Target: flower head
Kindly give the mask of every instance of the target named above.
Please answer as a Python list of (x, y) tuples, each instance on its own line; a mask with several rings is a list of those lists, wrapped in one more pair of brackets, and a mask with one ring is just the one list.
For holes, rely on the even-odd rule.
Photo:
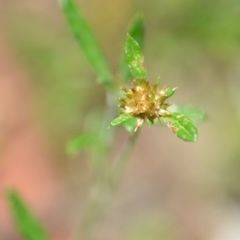
[[(134, 131), (137, 131), (143, 124), (147, 118), (152, 124), (155, 119), (164, 116), (168, 116), (171, 114), (166, 110), (171, 104), (165, 102), (166, 99), (171, 96), (176, 89), (172, 89), (165, 87), (161, 89), (159, 87), (157, 84), (150, 84), (147, 80), (143, 80), (139, 81), (133, 80), (131, 88), (120, 88), (124, 93), (125, 97), (119, 99), (121, 105), (119, 106), (124, 114), (137, 118), (138, 118), (137, 124)], [(169, 94), (169, 90), (171, 90), (172, 94)]]
[[(128, 132), (137, 131), (147, 119), (148, 125), (153, 125), (155, 119), (161, 119), (172, 131), (176, 136), (186, 141), (196, 141), (197, 137), (197, 129), (190, 119), (180, 112), (175, 112), (178, 108), (173, 111), (167, 108), (172, 104), (164, 102), (176, 92), (176, 88), (160, 87), (156, 84), (150, 84), (147, 78), (147, 72), (144, 66), (144, 58), (140, 47), (136, 40), (128, 34), (127, 37), (125, 47), (125, 59), (133, 79), (129, 88), (123, 87), (121, 89), (124, 93), (125, 96), (119, 99), (120, 103), (119, 107), (121, 112), (116, 118), (111, 121), (110, 126), (122, 125)], [(124, 73), (123, 75), (124, 79), (127, 79)], [(125, 74), (125, 67), (122, 69)]]

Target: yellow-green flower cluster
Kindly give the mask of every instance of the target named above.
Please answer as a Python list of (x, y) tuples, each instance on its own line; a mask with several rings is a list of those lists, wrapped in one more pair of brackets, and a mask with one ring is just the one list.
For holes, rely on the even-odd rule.
[[(124, 92), (125, 97), (119, 99), (121, 105), (119, 106), (124, 114), (137, 118), (138, 118), (137, 124), (134, 131), (136, 131), (143, 125), (144, 121), (148, 119), (152, 124), (154, 120), (162, 116), (168, 116), (171, 114), (166, 110), (171, 104), (164, 101), (169, 97), (168, 92), (169, 88), (165, 87), (161, 88), (156, 84), (150, 84), (147, 80), (143, 80), (139, 81), (133, 80), (132, 84), (130, 88), (126, 88), (124, 87), (120, 89)], [(171, 89), (173, 93), (176, 89)]]

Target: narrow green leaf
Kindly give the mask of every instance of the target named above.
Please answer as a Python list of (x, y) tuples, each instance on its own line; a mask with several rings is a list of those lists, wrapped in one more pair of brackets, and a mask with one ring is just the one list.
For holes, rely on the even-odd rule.
[(11, 212), (18, 230), (24, 240), (48, 240), (50, 239), (45, 232), (39, 222), (35, 217), (31, 211), (16, 192), (12, 190), (8, 190), (6, 195), (9, 203)]
[(174, 104), (168, 108), (168, 111), (173, 112), (177, 112), (183, 114), (190, 119), (195, 123), (198, 123), (202, 121), (206, 118), (206, 113), (202, 109), (189, 105), (176, 105)]
[(72, 0), (60, 0), (60, 5), (63, 11), (67, 21), (70, 29), (76, 39), (84, 54), (93, 69), (97, 75), (100, 83), (108, 86), (112, 86), (112, 77), (110, 72), (108, 69), (107, 64), (103, 55), (91, 30), (88, 24), (82, 14), (79, 10), (75, 5)]
[(122, 123), (123, 127), (130, 133), (133, 133), (135, 128), (136, 128), (137, 121), (138, 119), (133, 117), (129, 119)]
[(111, 121), (110, 126), (115, 126), (121, 124), (126, 121), (134, 117), (124, 114), (119, 115), (118, 117)]
[[(138, 43), (142, 51), (143, 47), (144, 33), (144, 28), (142, 16), (143, 15), (137, 14), (133, 19), (130, 24), (128, 31), (129, 35), (133, 37)], [(125, 49), (123, 49), (123, 51), (121, 55), (120, 68), (119, 72), (122, 79), (126, 81), (127, 80), (132, 77), (131, 76), (131, 75), (126, 58), (125, 51)]]
[(170, 114), (172, 115), (171, 116), (163, 117), (161, 117), (162, 119), (168, 127), (176, 136), (185, 141), (193, 142), (197, 140), (198, 134), (197, 128), (195, 126), (191, 120), (184, 115), (176, 112), (174, 112)]
[(147, 74), (144, 65), (144, 59), (139, 45), (128, 33), (125, 46), (125, 50), (126, 58), (129, 68), (133, 76), (136, 80), (140, 80), (145, 79), (147, 78)]
[(77, 136), (69, 140), (68, 144), (67, 142), (66, 150), (69, 155), (74, 155), (78, 154), (81, 150), (90, 146), (91, 146), (97, 142), (97, 140), (96, 135), (90, 134), (85, 133)]
[(172, 96), (175, 92), (177, 88), (167, 88), (165, 91), (166, 97), (168, 98)]

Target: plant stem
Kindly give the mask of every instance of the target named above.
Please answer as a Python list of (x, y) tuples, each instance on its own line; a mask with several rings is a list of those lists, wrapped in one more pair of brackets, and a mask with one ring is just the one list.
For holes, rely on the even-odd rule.
[(119, 158), (115, 164), (113, 168), (110, 168), (110, 172), (108, 171), (104, 171), (105, 175), (100, 180), (93, 189), (90, 201), (87, 207), (83, 221), (80, 229), (80, 233), (84, 236), (80, 239), (88, 240), (92, 240), (94, 237), (97, 225), (101, 221), (103, 217), (107, 207), (109, 204), (113, 194), (120, 179), (125, 169), (126, 165), (129, 160), (137, 139), (139, 135), (139, 132), (130, 136), (128, 140), (125, 144), (124, 148)]
[(102, 121), (99, 132), (99, 140), (100, 144), (96, 147), (95, 151), (91, 151), (91, 162), (93, 162), (93, 172), (94, 180), (95, 182), (99, 182), (101, 180), (108, 170), (109, 164), (110, 164), (110, 160), (108, 154), (107, 154), (109, 151), (113, 141), (115, 133), (115, 128), (110, 128), (109, 130), (109, 124), (114, 117), (115, 113), (116, 99), (116, 91), (112, 91), (107, 93), (106, 98), (106, 106), (104, 112), (104, 118)]
[(134, 147), (137, 140), (139, 136), (140, 132), (140, 130), (138, 131), (129, 137), (128, 141), (126, 142), (123, 150), (119, 158), (115, 164), (113, 169), (112, 172), (112, 183), (114, 187), (119, 181), (124, 171), (129, 160)]

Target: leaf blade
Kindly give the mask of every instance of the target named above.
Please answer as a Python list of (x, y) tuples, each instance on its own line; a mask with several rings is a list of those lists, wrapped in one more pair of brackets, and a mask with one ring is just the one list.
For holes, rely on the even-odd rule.
[(176, 112), (183, 114), (190, 119), (195, 123), (198, 123), (203, 121), (206, 117), (206, 113), (202, 109), (195, 107), (191, 105), (176, 105), (174, 104), (168, 108), (169, 111)]
[(69, 26), (70, 30), (74, 36), (83, 52), (83, 53), (98, 77), (98, 81), (102, 84), (108, 86), (112, 86), (112, 76), (109, 70), (105, 59), (91, 30), (88, 24), (79, 9), (75, 5), (72, 0), (60, 0), (60, 5), (64, 13), (67, 22)]
[(162, 117), (161, 117), (164, 122), (173, 133), (179, 138), (185, 141), (191, 142), (195, 142), (197, 140), (198, 134), (197, 128), (195, 126), (191, 120), (184, 115), (176, 112), (172, 112), (170, 116)]
[(111, 121), (110, 126), (116, 126), (121, 124), (128, 120), (133, 118), (132, 116), (125, 114), (121, 113), (123, 114), (121, 114), (117, 117)]
[(11, 212), (15, 222), (16, 226), (17, 227), (19, 232), (25, 240), (47, 240), (51, 239), (49, 238), (37, 219), (36, 218), (16, 192), (12, 190), (9, 190), (6, 192), (6, 196), (9, 203)]
[[(143, 48), (144, 34), (144, 30), (143, 19), (141, 14), (136, 14), (132, 20), (128, 29), (128, 31), (129, 35), (133, 37), (138, 43), (140, 47), (141, 51)], [(125, 53), (125, 49), (123, 49), (121, 56), (120, 64), (119, 69), (119, 74), (124, 81), (127, 81), (131, 76), (131, 74), (128, 65)]]
[(173, 88), (167, 88), (165, 91), (166, 98), (171, 98), (169, 97), (173, 96), (177, 89), (177, 87)]
[(146, 70), (143, 64), (144, 64), (144, 58), (141, 51), (139, 44), (128, 34), (125, 46), (125, 50), (126, 58), (130, 71), (134, 78), (139, 81), (145, 79), (147, 79), (147, 75)]
[(68, 141), (66, 148), (66, 152), (70, 155), (73, 156), (77, 155), (80, 151), (88, 147), (93, 145), (93, 144), (97, 143), (97, 138), (95, 134), (94, 135), (92, 134), (84, 133), (74, 137)]
[(122, 125), (125, 129), (127, 132), (132, 133), (133, 133), (136, 127), (138, 119), (133, 117), (123, 122)]

